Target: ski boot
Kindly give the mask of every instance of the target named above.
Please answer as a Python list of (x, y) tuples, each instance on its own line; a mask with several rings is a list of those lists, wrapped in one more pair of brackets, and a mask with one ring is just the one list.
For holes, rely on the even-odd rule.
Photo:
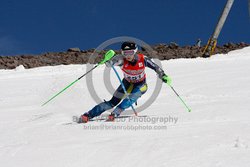
[(111, 113), (108, 117), (107, 121), (112, 122), (115, 120), (115, 114), (113, 113)]
[(84, 113), (84, 114), (80, 116), (78, 121), (76, 122), (79, 123), (87, 123), (88, 122), (90, 118), (89, 119), (89, 114), (88, 113)]

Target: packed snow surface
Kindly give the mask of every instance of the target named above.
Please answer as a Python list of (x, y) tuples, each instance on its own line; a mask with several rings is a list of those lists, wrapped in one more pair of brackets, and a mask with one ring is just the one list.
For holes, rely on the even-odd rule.
[[(215, 55), (210, 58), (178, 59), (161, 62), (164, 70), (173, 80), (172, 85), (187, 104), (193, 111), (189, 112), (167, 84), (162, 85), (161, 91), (157, 98), (151, 106), (139, 113), (139, 118), (132, 115), (127, 118), (128, 114), (114, 122), (106, 122), (100, 118), (85, 124), (72, 123), (72, 116), (81, 114), (92, 108), (96, 103), (86, 85), (86, 77), (82, 79), (42, 108), (41, 104), (86, 72), (86, 65), (73, 65), (35, 68), (31, 69), (25, 69), (21, 66), (13, 70), (0, 70), (0, 163), (2, 167), (75, 167), (86, 166), (121, 167), (132, 166), (143, 167), (147, 166), (196, 167), (250, 167), (250, 46), (239, 50), (233, 51), (225, 55)], [(93, 71), (93, 78), (94, 86), (99, 98), (109, 100), (112, 95), (106, 88), (103, 79), (105, 66), (100, 66)], [(152, 95), (157, 77), (154, 71), (147, 69), (147, 81), (150, 89), (138, 102), (138, 108)], [(111, 70), (111, 78), (114, 89), (118, 86), (119, 81)], [(108, 115), (109, 111), (102, 115)]]

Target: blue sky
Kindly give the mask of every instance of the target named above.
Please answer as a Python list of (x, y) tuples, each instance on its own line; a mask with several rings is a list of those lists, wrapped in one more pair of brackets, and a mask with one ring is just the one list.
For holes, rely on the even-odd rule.
[[(120, 36), (129, 36), (137, 38), (144, 41), (149, 44), (166, 43), (173, 41), (181, 45), (193, 45), (199, 37), (205, 44), (212, 33), (227, 0), (147, 0), (143, 1), (135, 0), (127, 0), (125, 1), (113, 0), (33, 0), (0, 0), (0, 55), (33, 54), (39, 54), (47, 52), (57, 52), (64, 51), (72, 47), (78, 47), (83, 50), (97, 47), (101, 43), (108, 39)], [(218, 43), (223, 44), (229, 42), (243, 42), (250, 43), (250, 20), (248, 10), (248, 0), (235, 0), (234, 4), (226, 22), (219, 37)]]

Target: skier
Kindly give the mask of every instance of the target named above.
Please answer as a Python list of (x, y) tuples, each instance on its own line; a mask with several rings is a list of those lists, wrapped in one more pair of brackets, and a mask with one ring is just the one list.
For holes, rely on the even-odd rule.
[[(138, 49), (136, 43), (128, 41), (121, 44), (121, 54), (115, 55), (110, 61), (106, 62), (106, 66), (110, 67), (113, 65), (120, 66), (123, 72), (124, 76), (122, 82), (125, 88), (129, 94), (129, 99), (127, 98), (124, 99), (125, 93), (121, 85), (117, 88), (111, 100), (102, 102), (87, 112), (80, 116), (78, 123), (87, 123), (91, 119), (95, 117), (100, 115), (107, 110), (111, 109), (116, 106), (116, 108), (111, 113), (108, 118), (109, 121), (113, 121), (117, 117), (126, 109), (135, 103), (147, 90), (146, 76), (145, 71), (145, 67), (148, 67), (154, 70), (162, 81), (166, 83), (171, 84), (171, 78), (165, 74), (163, 70), (159, 66), (153, 62), (147, 57), (142, 54), (137, 53)], [(121, 102), (122, 99), (124, 100)]]

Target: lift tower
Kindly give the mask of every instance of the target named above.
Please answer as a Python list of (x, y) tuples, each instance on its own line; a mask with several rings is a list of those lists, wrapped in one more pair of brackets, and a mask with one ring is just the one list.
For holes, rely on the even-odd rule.
[(233, 4), (234, 0), (228, 0), (226, 4), (219, 20), (212, 36), (208, 41), (208, 42), (203, 52), (203, 57), (210, 57), (214, 51), (215, 48), (217, 44), (217, 39), (225, 22), (228, 15)]

